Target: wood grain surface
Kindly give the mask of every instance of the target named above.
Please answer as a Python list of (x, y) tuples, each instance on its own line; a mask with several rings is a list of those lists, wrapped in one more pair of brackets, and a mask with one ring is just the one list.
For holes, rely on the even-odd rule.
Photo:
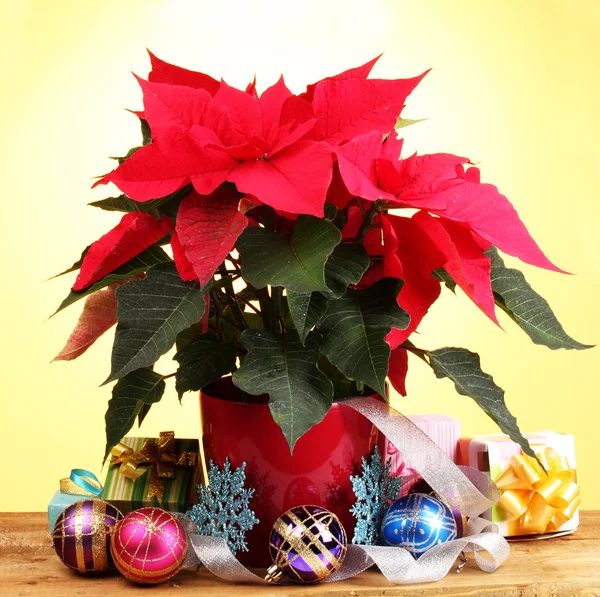
[(79, 576), (62, 565), (53, 550), (47, 529), (46, 513), (0, 513), (0, 595), (14, 597), (28, 596), (85, 597), (131, 596), (142, 597), (255, 597), (262, 596), (285, 597), (305, 597), (323, 595), (330, 597), (410, 596), (415, 597), (445, 596), (464, 597), (600, 597), (600, 511), (581, 512), (581, 526), (573, 535), (541, 541), (513, 542), (510, 558), (501, 568), (491, 574), (480, 571), (471, 559), (461, 574), (451, 573), (439, 583), (397, 586), (391, 584), (374, 568), (348, 581), (309, 586), (282, 587), (229, 584), (212, 577), (205, 569), (200, 572), (184, 571), (165, 584), (154, 587), (137, 587), (115, 573), (108, 576), (92, 578)]

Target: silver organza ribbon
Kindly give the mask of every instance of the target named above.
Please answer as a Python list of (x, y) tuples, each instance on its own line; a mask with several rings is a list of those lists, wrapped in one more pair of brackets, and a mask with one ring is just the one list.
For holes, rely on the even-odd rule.
[[(423, 432), (408, 419), (384, 402), (368, 397), (359, 397), (344, 402), (343, 405), (354, 409), (372, 422), (396, 447), (425, 480), (446, 502), (469, 518), (465, 537), (437, 545), (430, 549), (417, 560), (404, 548), (376, 546), (349, 545), (347, 555), (340, 569), (329, 578), (330, 582), (351, 578), (375, 564), (390, 582), (397, 584), (430, 582), (442, 579), (453, 566), (461, 552), (473, 552), (476, 563), (481, 570), (492, 573), (509, 557), (509, 546), (506, 540), (495, 532), (495, 525), (478, 516), (490, 508), (499, 498), (498, 489), (486, 474), (468, 467), (459, 467)], [(186, 565), (195, 566), (201, 563), (214, 575), (227, 581), (251, 583), (267, 583), (265, 579), (245, 568), (234, 556), (223, 539), (195, 534), (186, 519), (190, 548)], [(481, 556), (480, 551), (488, 552), (489, 557)]]

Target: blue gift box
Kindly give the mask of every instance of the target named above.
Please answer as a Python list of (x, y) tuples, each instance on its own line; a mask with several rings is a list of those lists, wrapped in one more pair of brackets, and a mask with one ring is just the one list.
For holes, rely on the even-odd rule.
[(48, 517), (50, 534), (52, 533), (57, 519), (66, 507), (78, 501), (85, 499), (89, 499), (89, 496), (63, 493), (59, 490), (57, 490), (48, 506)]

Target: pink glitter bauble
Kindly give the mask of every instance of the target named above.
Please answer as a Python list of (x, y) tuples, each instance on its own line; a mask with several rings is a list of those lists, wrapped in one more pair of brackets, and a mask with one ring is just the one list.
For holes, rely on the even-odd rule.
[(155, 584), (163, 582), (175, 575), (182, 567), (187, 554), (187, 538), (183, 526), (173, 515), (159, 508), (146, 507), (127, 514), (116, 526), (111, 543), (111, 555), (117, 568), (127, 579), (140, 584)]

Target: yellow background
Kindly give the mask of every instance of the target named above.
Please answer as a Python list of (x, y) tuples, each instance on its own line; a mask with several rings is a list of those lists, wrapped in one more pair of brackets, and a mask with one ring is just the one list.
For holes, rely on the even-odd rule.
[[(2, 0), (0, 19), (0, 135), (2, 290), (0, 295), (1, 349), (0, 510), (44, 510), (60, 479), (76, 466), (99, 471), (104, 444), (104, 415), (111, 388), (99, 386), (108, 373), (112, 334), (108, 334), (75, 363), (50, 363), (67, 338), (78, 317), (80, 305), (44, 323), (67, 292), (71, 279), (42, 282), (74, 261), (85, 246), (116, 224), (117, 216), (85, 206), (114, 192), (104, 187), (90, 191), (91, 178), (114, 167), (108, 155), (122, 155), (139, 141), (137, 119), (122, 109), (141, 107), (139, 88), (129, 70), (145, 76), (149, 69), (146, 47), (168, 61), (223, 77), (231, 84), (245, 85), (256, 72), (261, 90), (284, 72), (289, 86), (297, 93), (309, 82), (359, 64), (385, 51), (373, 74), (379, 77), (413, 76), (432, 66), (433, 70), (409, 99), (404, 116), (430, 119), (406, 131), (408, 149), (426, 152), (445, 151), (467, 156), (481, 164), (484, 181), (494, 182), (513, 202), (535, 238), (553, 261), (577, 276), (564, 276), (522, 266), (533, 286), (548, 299), (569, 333), (584, 343), (600, 342), (598, 318), (600, 193), (598, 158), (600, 87), (600, 3), (571, 0), (512, 0), (475, 2), (344, 0), (261, 1), (145, 0)], [(584, 508), (600, 508), (598, 350), (576, 353), (537, 347), (501, 313), (504, 331), (494, 326), (464, 295), (445, 292), (421, 327), (419, 347), (464, 346), (481, 354), (483, 368), (507, 391), (507, 401), (525, 431), (551, 429), (575, 434)], [(469, 398), (458, 396), (449, 380), (437, 380), (426, 366), (412, 358), (408, 381), (409, 398), (397, 402), (406, 413), (444, 412), (461, 418), (465, 435), (495, 431), (494, 425)], [(188, 394), (181, 407), (171, 386), (162, 403), (153, 408), (141, 433), (152, 436), (162, 429), (175, 429), (179, 436), (198, 436), (197, 398)], [(161, 372), (173, 371), (173, 362), (161, 361)]]

